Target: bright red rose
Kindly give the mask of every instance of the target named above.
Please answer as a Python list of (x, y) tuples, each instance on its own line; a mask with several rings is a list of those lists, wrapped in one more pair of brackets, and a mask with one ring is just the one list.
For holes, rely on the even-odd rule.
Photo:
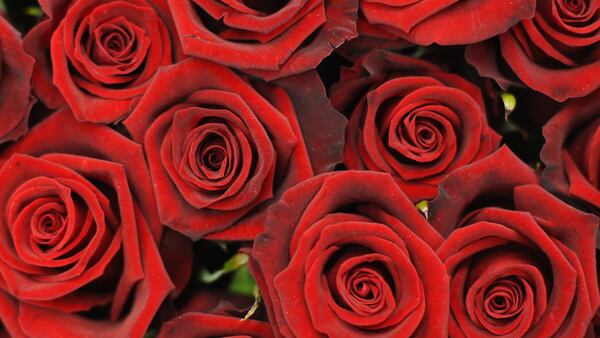
[(492, 78), (504, 89), (511, 85), (523, 85), (542, 93), (557, 101), (564, 101), (569, 98), (582, 97), (594, 91), (600, 87), (600, 5), (599, 1), (579, 0), (545, 0), (537, 2), (536, 14), (533, 18), (522, 21), (497, 38), (467, 47), (466, 58), (478, 71), (480, 75)]
[(286, 192), (280, 201), (269, 209), (265, 232), (257, 237), (254, 244), (252, 268), (267, 307), (271, 323), (278, 335), (288, 337), (445, 337), (447, 333), (448, 307), (448, 277), (442, 264), (433, 251), (442, 243), (442, 238), (411, 203), (388, 174), (363, 171), (345, 171), (321, 175), (303, 182)]
[(14, 145), (4, 151), (0, 160), (0, 300), (0, 316), (9, 333), (18, 337), (142, 337), (163, 300), (174, 287), (163, 266), (156, 243), (161, 237), (162, 227), (157, 214), (151, 183), (141, 147), (105, 126), (75, 121), (70, 111), (66, 109), (54, 114), (39, 124)]
[(545, 166), (542, 176), (542, 184), (551, 191), (559, 194), (563, 197), (574, 199), (590, 207), (596, 214), (600, 215), (600, 90), (587, 97), (570, 102), (549, 121), (543, 128), (545, 143), (541, 151), (541, 159)]
[(33, 80), (34, 92), (49, 108), (57, 108), (68, 104), (78, 120), (107, 123), (117, 122), (131, 111), (160, 67), (175, 62), (180, 54), (174, 26), (171, 21), (166, 0), (77, 0), (41, 0), (40, 4), (48, 17), (29, 32), (24, 41), (26, 49), (37, 60)]
[(497, 148), (500, 138), (487, 124), (485, 108), (481, 92), (477, 87), (460, 77), (446, 72), (427, 62), (376, 49), (350, 69), (344, 69), (339, 84), (332, 88), (331, 97), (334, 107), (349, 117), (344, 152), (344, 164), (350, 169), (382, 171), (392, 174), (397, 183), (414, 202), (435, 197), (437, 193), (437, 184), (451, 171), (489, 154)]
[(30, 110), (32, 105), (35, 101), (31, 95), (31, 87), (30, 83), (33, 69), (34, 61), (32, 57), (25, 53), (21, 40), (20, 35), (3, 17), (0, 17), (0, 77), (2, 80), (0, 84), (0, 144), (9, 141), (15, 140), (24, 134), (27, 130)]
[(369, 36), (380, 36), (391, 35), (392, 37), (404, 39), (420, 45), (428, 45), (434, 43), (443, 45), (468, 44), (481, 41), (492, 37), (504, 32), (521, 20), (531, 18), (534, 14), (536, 0), (518, 0), (508, 1), (484, 0), (360, 0), (361, 16), (359, 20), (367, 22), (373, 27), (361, 30)]
[(595, 240), (600, 220), (593, 215), (584, 213), (564, 203), (539, 186), (534, 172), (511, 153), (505, 146), (492, 155), (452, 173), (440, 184), (440, 196), (429, 204), (430, 222), (448, 237), (436, 251), (445, 264), (451, 277), (450, 286), (450, 312), (449, 332), (451, 337), (583, 337), (600, 303), (596, 274)]
[(124, 122), (134, 139), (144, 143), (162, 222), (196, 240), (208, 234), (214, 237), (236, 240), (252, 240), (262, 229), (267, 207), (289, 187), (316, 174), (329, 170), (340, 161), (345, 119), (333, 109), (316, 74), (310, 73), (287, 78), (276, 85), (259, 82), (248, 82), (223, 66), (198, 59), (189, 59), (161, 71), (133, 113)]
[(168, 0), (185, 53), (191, 55), (243, 70), (248, 73), (268, 80), (303, 72), (314, 68), (339, 45), (356, 36), (357, 0), (287, 0), (283, 1), (269, 0), (233, 1), (207, 0)]

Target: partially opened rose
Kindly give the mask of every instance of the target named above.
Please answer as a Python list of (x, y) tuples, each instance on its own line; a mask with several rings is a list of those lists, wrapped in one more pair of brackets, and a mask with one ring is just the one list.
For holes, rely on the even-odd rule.
[(570, 98), (581, 97), (591, 93), (600, 87), (600, 18), (600, 2), (593, 0), (538, 0), (534, 17), (520, 22), (507, 32), (487, 41), (467, 47), (466, 58), (482, 76), (491, 77), (504, 89), (511, 85), (523, 85), (544, 94), (557, 101), (562, 102)]
[(198, 59), (189, 59), (161, 71), (133, 113), (124, 122), (134, 139), (143, 143), (149, 164), (161, 219), (164, 224), (195, 239), (208, 235), (237, 240), (251, 240), (262, 230), (267, 207), (289, 187), (318, 173), (330, 170), (340, 161), (345, 119), (332, 108), (316, 73), (309, 73), (287, 78), (276, 85), (259, 82), (249, 82), (223, 66)]
[(332, 88), (331, 97), (334, 107), (349, 117), (344, 152), (344, 164), (350, 169), (370, 170), (387, 172), (393, 175), (397, 183), (414, 202), (435, 197), (437, 193), (437, 184), (450, 172), (490, 153), (497, 148), (500, 138), (487, 124), (485, 105), (480, 90), (474, 85), (456, 75), (445, 72), (434, 65), (420, 60), (381, 50), (374, 50), (352, 68), (344, 69), (339, 83)]
[(0, 318), (10, 334), (17, 337), (142, 337), (163, 300), (174, 287), (165, 270), (156, 244), (161, 237), (162, 226), (158, 219), (150, 180), (141, 147), (105, 126), (75, 121), (70, 111), (66, 109), (54, 114), (32, 129), (26, 136), (3, 152), (0, 161), (0, 304)]
[(314, 68), (337, 47), (356, 36), (356, 18), (358, 5), (357, 0), (262, 0), (240, 1), (202, 0), (168, 0), (185, 53), (239, 69), (265, 79), (272, 79), (303, 72)]
[(598, 215), (600, 214), (600, 90), (584, 98), (571, 101), (546, 124), (543, 129), (544, 137), (546, 141), (541, 151), (541, 158), (545, 166), (542, 176), (544, 187), (565, 197), (577, 200), (587, 206)]
[(361, 21), (366, 21), (372, 28), (363, 30), (370, 35), (380, 36), (386, 34), (422, 45), (428, 45), (434, 43), (443, 45), (468, 44), (481, 41), (492, 37), (504, 32), (521, 20), (531, 18), (534, 14), (536, 0), (517, 0), (509, 1), (483, 0), (451, 0), (447, 1), (431, 0), (360, 0)]
[(34, 61), (32, 57), (25, 53), (21, 41), (20, 34), (2, 17), (0, 17), (0, 134), (0, 144), (9, 141), (15, 140), (24, 134), (27, 130), (30, 110), (34, 101), (31, 92), (31, 87), (30, 83), (31, 79)]
[(447, 333), (448, 307), (448, 281), (445, 269), (434, 251), (443, 240), (396, 185), (389, 174), (363, 171), (345, 171), (321, 175), (303, 182), (286, 192), (281, 200), (269, 209), (265, 232), (256, 238), (253, 250), (253, 270), (268, 310), (271, 323), (278, 336), (291, 337), (445, 337)]
[(37, 59), (33, 82), (35, 93), (49, 108), (57, 108), (67, 104), (73, 111), (78, 120), (107, 123), (115, 122), (126, 116), (133, 108), (160, 66), (171, 64), (178, 59), (178, 42), (170, 16), (166, 0), (132, 0), (128, 1), (92, 0), (61, 0), (55, 1), (43, 0), (39, 2), (48, 17), (29, 32), (25, 39), (26, 50)]
[(593, 215), (582, 212), (559, 200), (539, 186), (534, 172), (504, 147), (488, 157), (454, 172), (440, 185), (440, 196), (429, 204), (430, 222), (448, 237), (437, 250), (450, 275), (450, 311), (449, 333), (451, 337), (583, 337), (600, 303), (596, 274), (595, 240), (600, 220)]

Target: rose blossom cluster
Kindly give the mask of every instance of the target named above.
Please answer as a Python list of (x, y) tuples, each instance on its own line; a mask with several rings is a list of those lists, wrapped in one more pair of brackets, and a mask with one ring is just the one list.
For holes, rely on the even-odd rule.
[(0, 3), (0, 331), (0, 337), (395, 337), (593, 337), (600, 334), (599, 287), (600, 227), (600, 0), (41, 0)]

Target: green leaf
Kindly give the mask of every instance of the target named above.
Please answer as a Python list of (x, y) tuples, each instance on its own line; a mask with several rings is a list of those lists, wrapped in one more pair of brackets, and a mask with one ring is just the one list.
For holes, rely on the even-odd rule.
[(246, 265), (249, 259), (247, 255), (242, 253), (238, 253), (225, 262), (222, 269), (212, 272), (211, 272), (206, 269), (202, 269), (199, 277), (202, 282), (206, 284), (211, 284), (215, 282), (220, 279), (224, 275), (233, 272)]
[(428, 218), (428, 201), (426, 200), (422, 200), (415, 205), (420, 212), (424, 215), (427, 220)]
[(36, 6), (29, 6), (24, 8), (24, 11), (26, 15), (34, 17), (40, 17), (44, 14), (43, 13), (40, 7)]
[(4, 0), (0, 0), (0, 12), (6, 12), (6, 6)]
[(255, 294), (255, 290), (257, 286), (256, 282), (248, 269), (247, 265), (244, 265), (234, 272), (231, 282), (229, 286), (229, 291), (232, 293), (251, 296)]

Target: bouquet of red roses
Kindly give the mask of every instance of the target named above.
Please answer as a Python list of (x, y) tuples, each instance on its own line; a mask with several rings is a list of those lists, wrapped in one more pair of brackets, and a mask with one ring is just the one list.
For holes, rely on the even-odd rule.
[(0, 2), (0, 337), (299, 337), (600, 337), (599, 289), (600, 155), (600, 1), (592, 0), (9, 0)]

